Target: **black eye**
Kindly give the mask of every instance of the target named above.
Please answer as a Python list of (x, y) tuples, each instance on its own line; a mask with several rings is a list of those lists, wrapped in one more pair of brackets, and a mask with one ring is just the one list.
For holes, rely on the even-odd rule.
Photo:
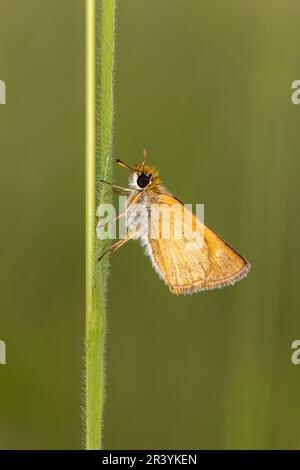
[(140, 188), (144, 188), (148, 185), (150, 180), (149, 176), (146, 175), (146, 174), (142, 174), (138, 177), (137, 182), (137, 183)]

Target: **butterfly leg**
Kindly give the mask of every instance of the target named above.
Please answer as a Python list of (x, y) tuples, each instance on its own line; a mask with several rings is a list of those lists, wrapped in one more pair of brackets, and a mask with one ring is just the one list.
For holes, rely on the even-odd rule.
[(128, 194), (127, 190), (123, 189), (119, 189), (117, 186), (117, 189), (114, 185), (113, 189), (114, 193), (118, 194), (119, 195), (126, 195)]
[(99, 224), (96, 226), (101, 227), (102, 227), (108, 224), (110, 224), (117, 221), (118, 220), (127, 213), (130, 208), (139, 200), (142, 194), (142, 192), (138, 192), (133, 198), (130, 203), (123, 212), (113, 219), (109, 220), (109, 221), (102, 224)]
[(106, 254), (110, 254), (111, 255), (130, 240), (134, 237), (137, 232), (135, 230), (127, 234), (126, 238), (120, 240), (115, 243), (108, 248), (98, 259), (99, 262)]
[(121, 190), (125, 192), (126, 193), (131, 192), (132, 190), (128, 188), (127, 188), (117, 185), (114, 184), (101, 179), (100, 182), (111, 186), (114, 190)]

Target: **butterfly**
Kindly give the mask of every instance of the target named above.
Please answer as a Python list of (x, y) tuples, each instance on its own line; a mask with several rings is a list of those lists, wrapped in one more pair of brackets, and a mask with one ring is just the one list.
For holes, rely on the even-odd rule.
[[(178, 295), (192, 294), (196, 292), (222, 287), (233, 284), (246, 276), (251, 268), (248, 261), (211, 229), (198, 218), (178, 199), (171, 194), (161, 183), (159, 172), (152, 166), (147, 163), (147, 152), (144, 150), (144, 158), (142, 162), (131, 167), (120, 160), (116, 162), (130, 171), (127, 189), (102, 180), (103, 183), (110, 184), (117, 192), (129, 195), (125, 211), (114, 220), (126, 215), (127, 219), (128, 232), (125, 237), (111, 246), (98, 260), (102, 259), (105, 254), (114, 252), (131, 239), (139, 239), (151, 261), (155, 270), (168, 287), (171, 292)], [(161, 223), (167, 220), (168, 224)], [(168, 226), (169, 230), (162, 229)]]

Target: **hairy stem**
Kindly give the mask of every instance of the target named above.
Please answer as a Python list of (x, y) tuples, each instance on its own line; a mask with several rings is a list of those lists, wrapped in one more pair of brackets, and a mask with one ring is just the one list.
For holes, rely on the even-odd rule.
[(86, 308), (85, 401), (84, 405), (85, 433), (85, 448), (92, 450), (101, 448), (103, 440), (103, 409), (104, 401), (105, 353), (106, 307), (106, 284), (108, 273), (108, 258), (104, 258), (101, 263), (97, 261), (100, 252), (107, 248), (108, 241), (101, 241), (96, 238), (96, 211), (98, 204), (111, 202), (111, 188), (101, 188), (100, 180), (111, 178), (112, 127), (113, 113), (113, 76), (115, 21), (115, 0), (86, 0)]

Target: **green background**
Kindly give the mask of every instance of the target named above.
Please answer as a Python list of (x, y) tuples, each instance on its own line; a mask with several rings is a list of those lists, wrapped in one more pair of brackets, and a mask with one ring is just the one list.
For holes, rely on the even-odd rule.
[[(299, 297), (299, 129), (300, 108), (291, 103), (291, 82), (300, 78), (299, 45), (300, 3), (296, 0), (215, 0), (119, 0), (115, 81), (115, 157), (132, 164), (140, 160), (143, 147), (148, 148), (151, 162), (159, 168), (166, 187), (187, 203), (205, 203), (205, 221), (250, 260), (252, 267), (249, 277), (233, 287), (186, 297), (174, 297), (158, 278), (138, 244), (133, 242), (114, 255), (109, 284), (109, 308), (107, 346), (107, 392), (104, 447), (109, 448), (187, 449), (198, 448), (300, 448), (299, 419), (300, 368), (291, 363), (291, 342), (300, 337)], [(0, 338), (7, 343), (7, 365), (0, 365), (0, 448), (80, 448), (80, 383), (84, 328), (84, 0), (2, 0), (0, 20), (0, 79), (7, 83), (7, 104), (0, 106), (1, 269)], [(115, 169), (115, 182), (126, 184), (125, 169)]]

